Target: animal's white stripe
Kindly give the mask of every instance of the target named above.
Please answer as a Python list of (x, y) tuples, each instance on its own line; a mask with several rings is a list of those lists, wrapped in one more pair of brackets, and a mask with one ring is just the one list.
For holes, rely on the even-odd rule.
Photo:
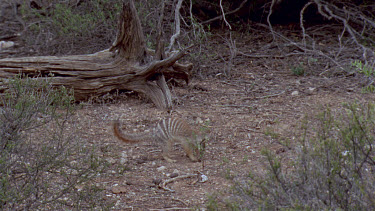
[(178, 120), (179, 119), (176, 119), (175, 124), (175, 129), (174, 134), (178, 134), (179, 130), (180, 132), (182, 128), (183, 130), (182, 125), (183, 127), (183, 122)]
[(173, 129), (172, 131), (173, 125), (173, 120), (170, 118), (168, 118), (168, 124), (166, 128), (168, 130), (168, 134), (171, 135), (171, 131), (173, 134)]
[(169, 139), (171, 134), (169, 133), (171, 133), (170, 128), (170, 119), (167, 119), (163, 122), (165, 122), (163, 126), (164, 132), (166, 136), (164, 137), (167, 139)]
[(165, 129), (165, 120), (164, 120), (158, 124), (157, 127), (157, 134), (158, 138), (162, 139), (164, 140), (168, 138), (168, 135), (166, 130)]
[(166, 118), (168, 119), (163, 119), (157, 126), (154, 130), (155, 136), (159, 139), (165, 141), (171, 139), (180, 135), (184, 132), (183, 131), (187, 129), (185, 124), (182, 120), (173, 118)]
[(175, 119), (171, 119), (171, 125), (170, 130), (172, 137), (176, 132), (176, 123)]

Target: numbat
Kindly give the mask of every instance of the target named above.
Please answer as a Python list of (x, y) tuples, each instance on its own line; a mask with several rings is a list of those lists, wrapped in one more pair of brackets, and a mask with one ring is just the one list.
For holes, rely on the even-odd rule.
[(200, 161), (203, 155), (205, 149), (205, 145), (206, 137), (202, 137), (201, 134), (196, 131), (192, 130), (190, 126), (184, 121), (180, 119), (176, 118), (168, 118), (159, 122), (156, 127), (151, 130), (150, 132), (146, 132), (137, 134), (126, 134), (121, 131), (120, 127), (120, 123), (118, 120), (114, 122), (113, 127), (114, 131), (114, 135), (119, 139), (127, 143), (134, 143), (149, 140), (159, 142), (162, 144), (163, 150), (162, 156), (166, 161), (171, 162), (176, 162), (176, 160), (171, 159), (169, 155), (172, 145), (177, 142), (181, 143), (184, 150), (189, 158), (193, 161)]

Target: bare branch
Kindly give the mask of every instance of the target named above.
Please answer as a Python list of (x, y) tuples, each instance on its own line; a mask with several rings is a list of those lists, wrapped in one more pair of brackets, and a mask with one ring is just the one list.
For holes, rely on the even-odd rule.
[(236, 40), (233, 40), (232, 37), (232, 33), (228, 34), (230, 35), (229, 39), (226, 39), (225, 42), (229, 48), (230, 52), (230, 54), (229, 61), (226, 61), (226, 63), (224, 67), (224, 73), (227, 77), (228, 76), (231, 74), (232, 67), (234, 66), (233, 64), (234, 60), (238, 53), (238, 50), (236, 46)]
[(301, 10), (300, 13), (300, 26), (302, 30), (303, 41), (303, 45), (305, 46), (306, 49), (306, 36), (309, 36), (306, 33), (306, 31), (304, 25), (304, 20), (303, 16), (306, 9), (306, 8), (312, 4), (312, 2), (308, 2), (308, 4), (307, 2)]
[(222, 14), (223, 19), (226, 24), (229, 28), (231, 30), (232, 29), (231, 26), (227, 21), (225, 17), (225, 13), (222, 5), (222, 0), (220, 0), (220, 6)]
[[(231, 11), (226, 13), (227, 16), (235, 13), (241, 9), (245, 4), (248, 0), (244, 0), (240, 5), (239, 7), (234, 10)], [(216, 17), (202, 22), (201, 24), (206, 24), (210, 23), (214, 21), (223, 19), (223, 15), (218, 16)]]
[[(375, 24), (374, 20), (370, 19), (366, 17), (362, 14), (357, 11), (351, 11), (350, 9), (346, 9), (346, 7), (339, 8), (332, 3), (330, 3), (318, 0), (314, 0), (314, 3), (317, 5), (319, 13), (326, 18), (330, 20), (333, 19), (340, 21), (344, 27), (344, 31), (348, 32), (356, 45), (362, 48), (362, 55), (363, 59), (367, 61), (369, 57), (374, 57), (375, 53), (372, 49), (361, 43), (360, 39), (367, 40), (372, 43), (375, 44), (371, 39), (365, 39), (362, 35), (362, 33), (367, 24), (374, 26)], [(358, 32), (353, 25), (353, 23), (363, 27), (362, 32)], [(374, 36), (374, 33), (370, 32), (370, 36)], [(343, 38), (341, 36), (339, 39)]]
[(273, 37), (273, 41), (276, 41), (276, 39), (272, 25), (270, 21), (270, 18), (273, 12), (273, 7), (275, 4), (277, 0), (272, 0), (271, 6), (270, 7), (269, 12), (267, 16), (267, 21), (268, 25)]
[(175, 34), (171, 37), (169, 45), (167, 48), (167, 54), (169, 54), (172, 50), (173, 44), (174, 46), (175, 41), (180, 35), (181, 31), (180, 33), (180, 13), (179, 11), (182, 5), (182, 1), (184, 0), (178, 0), (178, 3), (176, 4), (175, 13)]

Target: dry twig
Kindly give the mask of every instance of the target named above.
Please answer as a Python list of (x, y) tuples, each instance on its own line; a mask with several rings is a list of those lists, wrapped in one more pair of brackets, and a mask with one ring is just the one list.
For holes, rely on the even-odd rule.
[[(235, 13), (241, 9), (245, 4), (248, 0), (244, 0), (240, 5), (239, 7), (229, 12), (228, 12), (225, 14), (224, 13), (223, 11), (223, 15), (222, 15), (216, 17), (202, 22), (201, 24), (207, 24), (217, 20), (221, 20), (224, 17), (225, 18), (224, 14), (225, 15), (227, 15), (227, 16)], [(221, 4), (220, 5), (221, 7)]]
[(164, 190), (172, 192), (173, 192), (175, 191), (171, 189), (166, 187), (167, 184), (170, 183), (171, 183), (179, 179), (183, 179), (187, 178), (196, 177), (199, 175), (197, 174), (186, 174), (188, 175), (183, 175), (179, 176), (169, 179), (165, 180), (159, 184), (159, 187), (163, 189)]
[[(300, 12), (300, 24), (302, 36), (301, 42), (292, 40), (274, 30), (270, 18), (273, 13), (274, 7), (281, 1), (277, 0), (272, 0), (267, 18), (268, 27), (273, 37), (273, 42), (280, 48), (288, 46), (294, 46), (301, 51), (300, 53), (292, 52), (294, 53), (279, 56), (257, 55), (251, 55), (239, 52), (239, 54), (250, 57), (260, 58), (265, 57), (281, 58), (297, 54), (302, 54), (306, 56), (314, 56), (323, 58), (333, 63), (335, 67), (331, 67), (328, 69), (338, 68), (345, 71), (352, 60), (360, 60), (372, 67), (375, 66), (375, 51), (373, 47), (375, 45), (375, 41), (371, 38), (375, 36), (373, 29), (375, 26), (375, 21), (374, 17), (366, 14), (364, 7), (355, 7), (344, 2), (337, 6), (337, 1), (327, 1), (315, 0), (307, 2), (302, 8)], [(308, 7), (313, 5), (316, 6), (320, 15), (330, 20), (334, 20), (341, 24), (342, 30), (341, 34), (337, 36), (339, 45), (336, 49), (334, 46), (330, 46), (330, 49), (325, 48), (324, 45), (316, 45), (316, 36), (317, 30), (307, 30), (304, 25), (304, 14)], [(282, 45), (276, 41), (281, 41), (279, 40), (289, 42)], [(329, 28), (332, 28), (333, 24), (330, 24)], [(327, 68), (330, 67), (328, 63)]]
[(226, 24), (230, 30), (232, 29), (231, 26), (228, 22), (225, 17), (225, 13), (222, 5), (222, 0), (220, 0), (220, 6), (222, 14), (223, 19)]

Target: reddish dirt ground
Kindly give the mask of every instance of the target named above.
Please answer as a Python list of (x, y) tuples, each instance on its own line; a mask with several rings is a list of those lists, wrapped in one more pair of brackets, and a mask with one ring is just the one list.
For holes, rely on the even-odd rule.
[[(103, 155), (112, 163), (127, 168), (122, 174), (115, 174), (111, 177), (102, 178), (102, 182), (108, 190), (108, 196), (116, 201), (115, 208), (123, 210), (164, 210), (203, 209), (208, 200), (208, 196), (215, 195), (226, 198), (231, 188), (231, 179), (245, 176), (249, 171), (262, 172), (264, 160), (260, 153), (261, 149), (267, 148), (284, 158), (293, 157), (293, 152), (263, 133), (270, 129), (293, 141), (297, 139), (294, 134), (303, 118), (307, 116), (314, 116), (327, 106), (333, 109), (340, 108), (342, 102), (368, 102), (374, 99), (373, 94), (362, 94), (356, 78), (348, 77), (324, 77), (311, 75), (305, 76), (294, 76), (284, 64), (293, 61), (292, 57), (288, 62), (274, 59), (257, 59), (239, 58), (234, 65), (231, 77), (210, 76), (205, 79), (194, 79), (189, 86), (172, 87), (175, 105), (171, 114), (160, 110), (144, 99), (131, 96), (121, 97), (116, 103), (84, 106), (76, 115), (87, 141), (106, 149)], [(175, 146), (173, 156), (178, 163), (169, 163), (162, 159), (160, 146), (147, 142), (131, 145), (121, 143), (112, 134), (111, 121), (118, 119), (122, 121), (127, 132), (141, 131), (151, 128), (161, 119), (171, 115), (180, 117), (195, 125), (207, 121), (210, 129), (210, 136), (203, 163), (193, 163), (185, 156), (180, 146)], [(167, 181), (174, 172), (179, 176), (191, 174), (205, 175), (209, 179), (205, 182), (201, 182), (199, 177), (181, 178), (165, 186), (173, 191), (158, 188), (154, 181)], [(225, 64), (217, 64), (214, 68), (218, 68)]]
[[(224, 77), (223, 70), (225, 65), (216, 52), (223, 52), (222, 58), (229, 58), (229, 53), (223, 40), (214, 38), (207, 45), (213, 48), (206, 60), (202, 60), (201, 72), (205, 72), (203, 79), (194, 78), (188, 86), (171, 87), (174, 98), (175, 105), (171, 114), (158, 109), (140, 96), (120, 94), (112, 103), (84, 103), (72, 120), (80, 132), (82, 142), (97, 146), (101, 155), (112, 164), (106, 175), (98, 178), (97, 183), (106, 190), (106, 197), (115, 201), (114, 210), (167, 210), (204, 209), (210, 195), (217, 195), (224, 198), (229, 196), (233, 178), (245, 176), (249, 171), (262, 172), (264, 160), (260, 152), (262, 148), (267, 148), (283, 157), (292, 157), (294, 153), (263, 133), (270, 129), (292, 140), (296, 140), (294, 131), (298, 130), (300, 121), (306, 116), (313, 116), (326, 107), (339, 108), (342, 102), (372, 102), (374, 98), (373, 94), (361, 94), (361, 87), (356, 76), (347, 76), (318, 74), (324, 72), (326, 64), (316, 63), (310, 66), (306, 65), (306, 76), (294, 76), (290, 68), (305, 59), (297, 56), (280, 59), (266, 58), (249, 58), (238, 55), (234, 60), (230, 76)], [(199, 127), (201, 122), (208, 123), (210, 138), (207, 144), (204, 161), (193, 163), (184, 154), (180, 145), (174, 147), (173, 156), (177, 163), (169, 163), (162, 159), (160, 146), (154, 143), (144, 142), (131, 145), (122, 143), (113, 136), (112, 121), (118, 119), (122, 121), (126, 131), (141, 131), (151, 128), (161, 119), (171, 115), (180, 117)], [(258, 32), (257, 37), (240, 35), (236, 39), (240, 50), (245, 53), (247, 49), (260, 49), (268, 44), (264, 37), (270, 37), (267, 31), (267, 35)], [(173, 175), (182, 176), (196, 173), (198, 177), (179, 178), (165, 185), (165, 189), (159, 188), (155, 183), (168, 180)], [(207, 181), (201, 182), (201, 175), (207, 176)]]

